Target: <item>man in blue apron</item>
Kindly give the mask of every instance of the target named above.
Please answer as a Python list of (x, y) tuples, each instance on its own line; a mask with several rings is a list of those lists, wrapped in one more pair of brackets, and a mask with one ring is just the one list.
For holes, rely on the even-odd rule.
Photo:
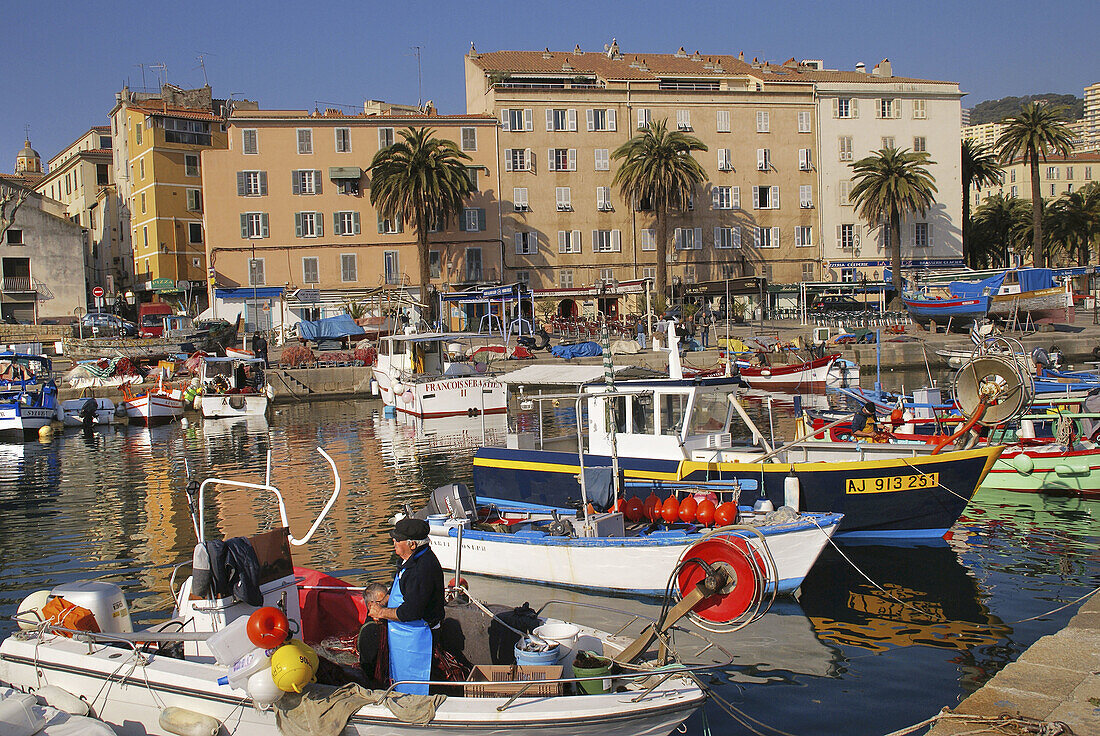
[[(369, 603), (368, 614), (373, 618), (386, 620), (390, 663), (389, 669), (391, 681), (411, 680), (426, 681), (431, 679), (433, 640), (433, 630), (437, 630), (444, 617), (444, 589), (443, 572), (438, 560), (428, 545), (429, 524), (424, 520), (406, 518), (398, 521), (391, 533), (395, 552), (402, 560), (391, 589), (387, 605), (376, 602)], [(396, 688), (400, 692), (428, 695), (428, 685), (403, 685)]]

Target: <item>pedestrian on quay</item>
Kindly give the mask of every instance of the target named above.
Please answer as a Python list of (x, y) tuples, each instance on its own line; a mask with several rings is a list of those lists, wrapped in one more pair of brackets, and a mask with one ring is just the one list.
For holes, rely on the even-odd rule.
[(645, 319), (643, 318), (638, 320), (636, 328), (637, 341), (641, 350), (646, 350), (646, 344)]
[(257, 332), (253, 334), (252, 342), (254, 355), (263, 361), (263, 366), (266, 368), (268, 364), (268, 343), (261, 333)]

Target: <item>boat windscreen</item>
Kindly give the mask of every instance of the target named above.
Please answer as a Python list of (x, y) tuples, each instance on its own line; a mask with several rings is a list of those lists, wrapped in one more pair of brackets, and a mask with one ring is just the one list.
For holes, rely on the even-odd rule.
[(680, 393), (659, 394), (661, 416), (660, 429), (662, 435), (680, 435), (682, 428), (688, 402), (688, 395)]
[(701, 435), (712, 434), (725, 431), (731, 408), (727, 394), (719, 392), (700, 392), (697, 396), (695, 401), (688, 426), (688, 435)]
[(636, 434), (652, 434), (654, 429), (654, 420), (653, 395), (635, 395), (631, 397), (632, 405), (632, 431)]

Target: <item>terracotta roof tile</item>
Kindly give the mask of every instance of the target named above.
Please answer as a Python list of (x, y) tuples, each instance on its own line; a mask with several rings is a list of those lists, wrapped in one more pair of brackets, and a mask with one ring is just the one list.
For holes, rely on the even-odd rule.
[(197, 120), (215, 121), (222, 119), (208, 111), (199, 110), (194, 108), (183, 108), (175, 107), (131, 105), (131, 110), (149, 115), (158, 115)]

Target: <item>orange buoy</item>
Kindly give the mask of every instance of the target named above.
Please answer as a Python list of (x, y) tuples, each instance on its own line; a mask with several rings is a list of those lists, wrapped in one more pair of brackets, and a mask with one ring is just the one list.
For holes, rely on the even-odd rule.
[(724, 502), (715, 509), (714, 516), (715, 525), (720, 527), (730, 525), (736, 523), (738, 515), (738, 510), (735, 504), (731, 502)]
[(665, 501), (662, 508), (661, 515), (665, 522), (670, 524), (676, 522), (679, 518), (679, 502), (675, 495), (670, 495)]
[(254, 611), (249, 617), (246, 629), (247, 635), (251, 643), (257, 647), (265, 649), (272, 649), (282, 645), (289, 635), (289, 624), (286, 616), (280, 609), (270, 606), (266, 606)]
[(679, 516), (680, 520), (686, 523), (694, 523), (696, 519), (698, 505), (694, 496), (689, 495), (680, 502), (679, 509)]
[(660, 513), (657, 509), (661, 502), (659, 498), (652, 491), (651, 493), (644, 502), (644, 515), (647, 520), (651, 522), (659, 521)]
[(714, 523), (716, 507), (713, 501), (706, 498), (697, 503), (696, 514), (696, 519), (699, 524), (710, 527)]
[(643, 503), (638, 497), (631, 497), (624, 502), (624, 514), (629, 521), (634, 522), (639, 522), (644, 516), (645, 511)]

